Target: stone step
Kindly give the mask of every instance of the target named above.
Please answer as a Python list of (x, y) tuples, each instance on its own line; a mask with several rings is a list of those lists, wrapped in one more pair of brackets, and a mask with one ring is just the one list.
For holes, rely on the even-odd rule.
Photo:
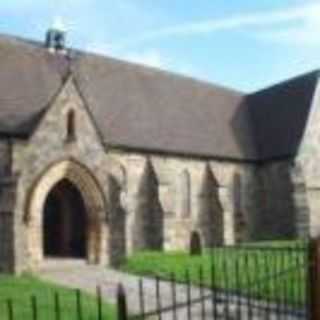
[(85, 259), (67, 258), (47, 258), (49, 259), (45, 259), (40, 268), (40, 272), (45, 272), (66, 271), (89, 271), (87, 272), (101, 270), (101, 266), (88, 264), (86, 260)]

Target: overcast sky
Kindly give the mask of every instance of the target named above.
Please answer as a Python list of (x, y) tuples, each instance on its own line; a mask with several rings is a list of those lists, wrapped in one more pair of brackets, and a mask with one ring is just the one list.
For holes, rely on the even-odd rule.
[(32, 0), (1, 0), (0, 9), (0, 32), (43, 41), (46, 29), (55, 23), (62, 24), (68, 29), (67, 45), (149, 65), (218, 83), (245, 91), (252, 91), (282, 80), (320, 67), (320, 0), (161, 0)]

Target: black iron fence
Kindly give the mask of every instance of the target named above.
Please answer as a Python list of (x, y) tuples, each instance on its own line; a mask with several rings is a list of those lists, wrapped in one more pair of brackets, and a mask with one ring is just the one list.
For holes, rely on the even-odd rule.
[(110, 313), (103, 300), (100, 287), (97, 288), (95, 296), (89, 296), (79, 290), (59, 289), (30, 295), (29, 299), (10, 298), (10, 289), (4, 298), (0, 296), (0, 319), (9, 320), (109, 320), (148, 319), (171, 320), (240, 319), (301, 319), (320, 320), (320, 305), (318, 301), (320, 297), (320, 239), (306, 243), (298, 243), (287, 247), (251, 246), (217, 247), (203, 252), (198, 260), (203, 262), (196, 266), (192, 265), (179, 273), (165, 273), (152, 278), (152, 282), (148, 279), (140, 279), (137, 284), (138, 290), (135, 299), (138, 311), (133, 314), (128, 312), (128, 296), (124, 288), (125, 284), (119, 284), (116, 309), (115, 313)]
[[(212, 248), (210, 253), (205, 253), (205, 262), (196, 268), (193, 265), (185, 270), (183, 276), (174, 274), (166, 274), (154, 278), (154, 304), (146, 303), (146, 296), (143, 278), (139, 282), (139, 297), (140, 311), (132, 318), (143, 319), (151, 317), (170, 319), (198, 319), (202, 320), (209, 319), (304, 319), (309, 319), (309, 313), (307, 292), (308, 272), (308, 244), (300, 242), (293, 246), (283, 247), (260, 247), (252, 246), (222, 247)], [(125, 300), (124, 292), (121, 288), (120, 293), (121, 301)], [(127, 314), (122, 310), (121, 314)]]
[[(22, 295), (21, 297), (14, 292), (14, 297), (10, 297), (10, 288), (8, 287), (8, 294), (4, 297), (0, 297), (0, 319), (3, 320), (108, 320), (112, 320), (109, 308), (103, 301), (101, 293), (101, 288), (98, 286), (96, 290), (96, 295), (89, 295), (78, 289), (70, 289), (64, 288), (35, 290), (36, 292), (27, 298), (23, 293), (24, 288), (21, 285), (20, 288)], [(24, 290), (30, 290), (27, 285)]]

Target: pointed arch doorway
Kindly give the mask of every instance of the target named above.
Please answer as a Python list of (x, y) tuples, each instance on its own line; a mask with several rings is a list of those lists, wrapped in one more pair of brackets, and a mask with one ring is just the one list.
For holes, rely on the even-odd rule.
[(29, 261), (30, 269), (37, 269), (47, 257), (85, 258), (89, 263), (104, 264), (108, 262), (108, 229), (105, 197), (101, 188), (93, 174), (84, 165), (72, 160), (64, 160), (49, 167), (38, 179), (30, 193), (25, 219), (27, 224)]
[(86, 244), (87, 230), (87, 214), (84, 202), (80, 192), (71, 182), (66, 179), (63, 179), (55, 185), (46, 198), (43, 211), (43, 253), (44, 257), (58, 257), (85, 258), (87, 255), (87, 248)]

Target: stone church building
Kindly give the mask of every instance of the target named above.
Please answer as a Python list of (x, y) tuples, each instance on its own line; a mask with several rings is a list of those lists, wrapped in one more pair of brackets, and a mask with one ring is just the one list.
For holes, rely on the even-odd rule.
[(18, 273), (27, 270), (38, 271), (48, 257), (82, 258), (93, 264), (116, 265), (126, 256), (137, 250), (145, 249), (176, 250), (188, 248), (191, 235), (198, 234), (204, 246), (235, 243), (243, 241), (300, 237), (320, 233), (320, 99), (319, 72), (312, 72), (249, 94), (162, 71), (68, 48), (64, 44), (64, 34), (56, 30), (49, 30), (44, 44), (3, 35), (0, 38), (0, 270)]

